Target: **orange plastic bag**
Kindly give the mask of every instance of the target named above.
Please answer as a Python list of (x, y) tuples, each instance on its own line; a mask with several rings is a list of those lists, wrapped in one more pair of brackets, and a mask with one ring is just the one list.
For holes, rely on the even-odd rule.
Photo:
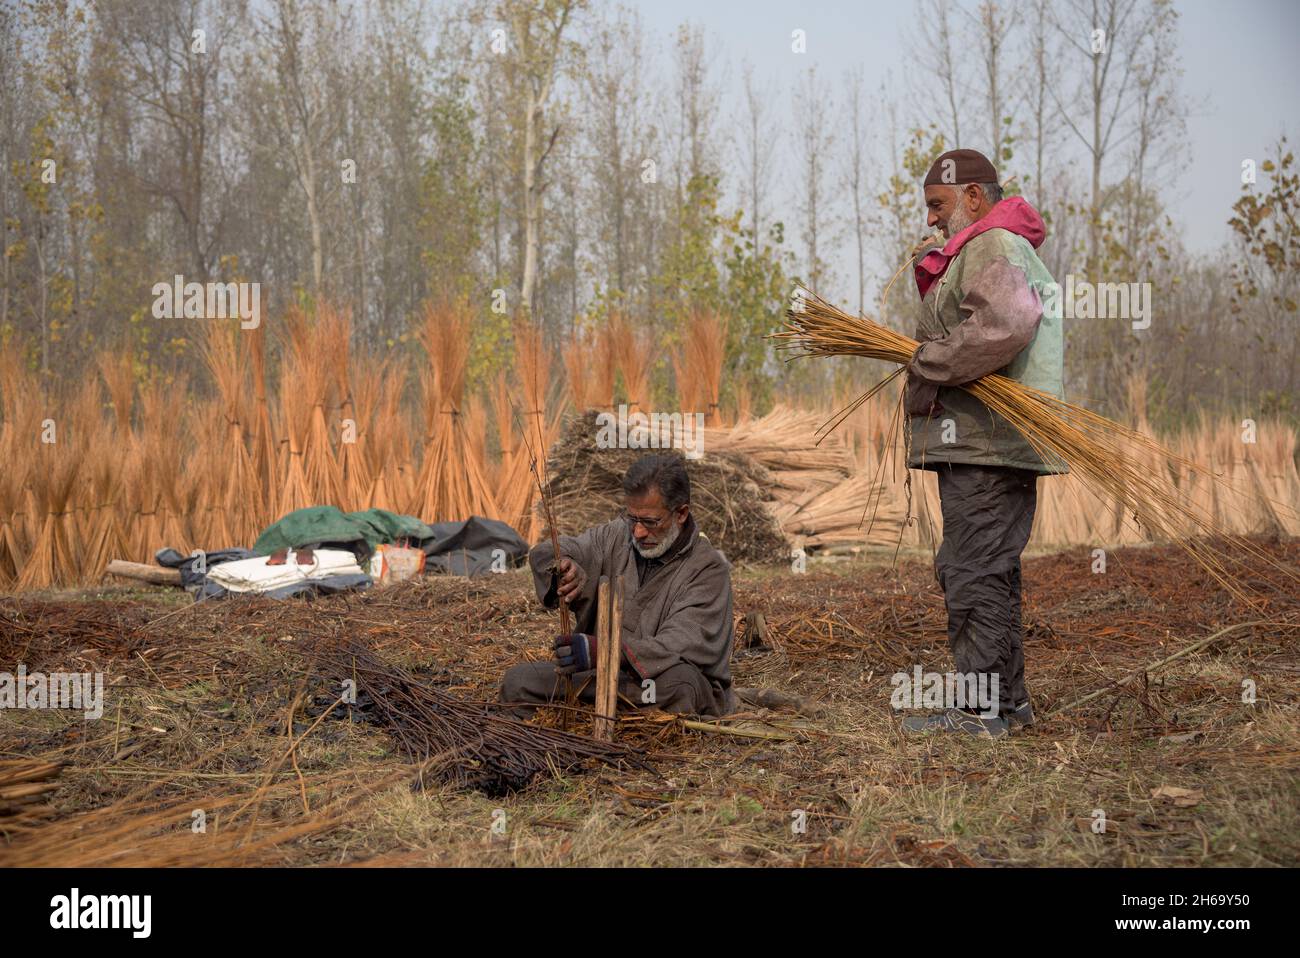
[(381, 544), (376, 549), (370, 560), (370, 575), (377, 586), (385, 586), (411, 578), (423, 572), (425, 565), (426, 556), (423, 550), (390, 544)]

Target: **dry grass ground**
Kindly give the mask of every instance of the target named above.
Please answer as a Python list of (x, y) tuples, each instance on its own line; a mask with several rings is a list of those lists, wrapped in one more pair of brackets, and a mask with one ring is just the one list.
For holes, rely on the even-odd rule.
[[(907, 556), (895, 570), (883, 555), (810, 565), (807, 575), (769, 566), (737, 572), (737, 615), (762, 610), (772, 631), (766, 647), (736, 649), (737, 684), (793, 692), (817, 703), (820, 715), (751, 711), (737, 735), (702, 732), (642, 714), (623, 721), (619, 737), (646, 750), (654, 771), (584, 771), (538, 781), (523, 792), (496, 797), (439, 784), (435, 769), (407, 765), (384, 733), (343, 708), (316, 722), (337, 691), (305, 671), (298, 643), (309, 636), (362, 636), (382, 654), (467, 698), (493, 697), (500, 672), (512, 662), (541, 657), (555, 622), (536, 605), (522, 571), (475, 581), (432, 579), (370, 594), (282, 604), (256, 599), (188, 606), (166, 593), (113, 591), (0, 598), (0, 667), (105, 672), (108, 705), (97, 723), (63, 711), (0, 711), (0, 759), (58, 760), (66, 764), (40, 808), (0, 819), (0, 865), (162, 864), (711, 865), (1295, 865), (1300, 863), (1300, 599), (1282, 588), (1270, 592), (1262, 612), (1234, 607), (1184, 555), (1164, 547), (1115, 552), (1105, 575), (1093, 575), (1087, 549), (1027, 560), (1025, 577), (1028, 677), (1040, 723), (1031, 731), (997, 742), (902, 738), (890, 700), (889, 675), (902, 668), (948, 669), (943, 606), (927, 556)], [(1233, 623), (1267, 620), (1059, 715), (1052, 711)], [(1293, 570), (1300, 561), (1300, 541), (1266, 545)], [(1255, 703), (1241, 701), (1246, 680), (1254, 683)]]

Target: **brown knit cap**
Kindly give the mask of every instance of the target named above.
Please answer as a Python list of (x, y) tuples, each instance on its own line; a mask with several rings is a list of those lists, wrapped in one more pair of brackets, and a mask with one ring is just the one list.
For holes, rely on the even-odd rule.
[(983, 154), (971, 149), (957, 149), (945, 153), (938, 157), (930, 169), (924, 181), (924, 186), (995, 183), (999, 182), (997, 172), (993, 165)]

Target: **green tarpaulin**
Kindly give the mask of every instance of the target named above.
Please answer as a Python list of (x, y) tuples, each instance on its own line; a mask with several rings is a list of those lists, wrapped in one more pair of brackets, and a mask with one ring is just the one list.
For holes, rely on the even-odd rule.
[(297, 510), (286, 515), (262, 532), (253, 547), (254, 555), (269, 555), (281, 549), (323, 543), (346, 545), (365, 542), (365, 553), (371, 553), (378, 544), (408, 540), (417, 548), (421, 541), (433, 537), (435, 531), (417, 518), (377, 509), (346, 513), (333, 506), (317, 506)]

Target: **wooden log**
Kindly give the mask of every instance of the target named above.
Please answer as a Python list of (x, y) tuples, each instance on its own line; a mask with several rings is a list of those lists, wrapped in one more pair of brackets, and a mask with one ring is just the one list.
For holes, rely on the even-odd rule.
[(106, 567), (106, 573), (122, 577), (159, 585), (182, 586), (180, 570), (158, 566), (136, 563), (118, 559), (112, 559)]
[(748, 688), (736, 687), (735, 692), (737, 697), (744, 704), (756, 707), (776, 710), (789, 709), (806, 716), (815, 718), (822, 717), (825, 713), (825, 708), (815, 701), (799, 695), (766, 688)]
[(606, 590), (599, 599), (598, 617), (608, 609), (603, 628), (597, 640), (596, 714), (594, 729), (594, 738), (604, 741), (612, 741), (614, 736), (621, 649), (623, 578), (620, 574), (608, 588), (603, 576), (599, 587)]

